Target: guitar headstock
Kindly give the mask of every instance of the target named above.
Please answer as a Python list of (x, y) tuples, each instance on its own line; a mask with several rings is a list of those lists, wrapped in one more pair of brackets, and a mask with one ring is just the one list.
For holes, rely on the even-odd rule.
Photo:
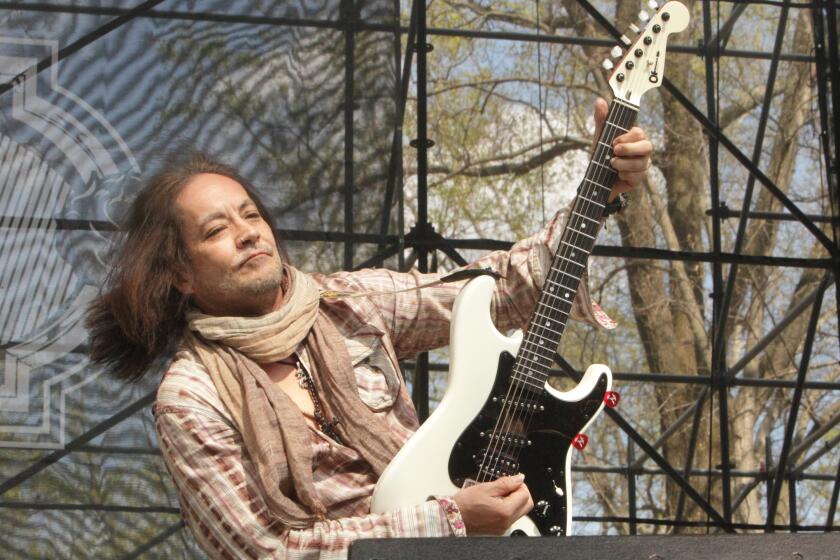
[[(608, 70), (613, 70), (609, 80), (614, 96), (638, 107), (641, 96), (648, 90), (659, 86), (664, 75), (667, 41), (670, 34), (680, 32), (686, 28), (690, 18), (688, 9), (679, 1), (673, 0), (667, 2), (657, 10), (652, 18), (644, 11), (639, 14), (641, 26), (631, 25), (631, 29), (636, 36), (635, 40), (622, 35), (622, 41), (627, 50), (617, 45), (611, 52), (613, 57), (622, 57), (615, 65), (608, 59), (604, 61), (604, 67)], [(657, 6), (656, 0), (651, 0), (648, 5), (655, 10)]]

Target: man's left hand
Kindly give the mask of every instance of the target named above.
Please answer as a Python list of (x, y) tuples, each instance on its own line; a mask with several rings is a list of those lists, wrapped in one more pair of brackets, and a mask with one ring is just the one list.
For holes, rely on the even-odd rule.
[[(644, 178), (651, 164), (652, 145), (643, 130), (637, 126), (632, 128), (627, 132), (615, 138), (612, 144), (614, 156), (611, 161), (612, 167), (618, 171), (618, 174), (609, 197), (610, 202), (620, 193), (630, 191), (639, 185)], [(596, 142), (604, 123), (608, 109), (607, 102), (600, 97), (595, 103)]]

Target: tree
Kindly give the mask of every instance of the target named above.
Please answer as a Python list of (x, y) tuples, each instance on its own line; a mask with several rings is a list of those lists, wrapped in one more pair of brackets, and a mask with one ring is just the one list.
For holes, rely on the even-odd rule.
[[(431, 154), (429, 178), (433, 222), (445, 236), (517, 238), (537, 230), (540, 202), (558, 183), (576, 185), (589, 145), (593, 94), (610, 95), (598, 65), (608, 49), (601, 48), (434, 37), (435, 50), (430, 57), (429, 94), (430, 135), (438, 144)], [(712, 266), (699, 262), (629, 259), (601, 261), (592, 276), (605, 305), (618, 316), (626, 333), (615, 337), (574, 328), (567, 333), (561, 350), (578, 365), (604, 360), (620, 370), (708, 376), (712, 367)], [(643, 99), (642, 122), (658, 146), (651, 174), (618, 220), (618, 233), (608, 225), (600, 242), (703, 253), (712, 251), (708, 140), (702, 128), (666, 90)], [(819, 164), (812, 65), (798, 60), (780, 63), (759, 165), (777, 186), (808, 212), (823, 213), (828, 204)], [(722, 513), (720, 403), (716, 393), (699, 408), (697, 446), (689, 457), (693, 407), (704, 390), (702, 384), (662, 384), (624, 389), (626, 408), (650, 442), (674, 426), (679, 428), (664, 441), (662, 454), (674, 468), (712, 469), (714, 476), (689, 476), (690, 483)], [(743, 265), (737, 267), (724, 333), (726, 368), (733, 364), (822, 281), (825, 272), (814, 268), (795, 270)], [(603, 38), (604, 32), (576, 0), (542, 4), (538, 15), (532, 3), (443, 0), (429, 4), (429, 26)], [(766, 442), (776, 443), (768, 453), (777, 460), (792, 390), (738, 385), (727, 389), (730, 464), (738, 471), (756, 472), (774, 467), (764, 464)], [(747, 155), (753, 151), (770, 62), (722, 57), (718, 62), (719, 125)], [(826, 256), (824, 248), (802, 227), (795, 223), (753, 219), (747, 224), (742, 254)], [(804, 312), (745, 367), (744, 378), (793, 380), (800, 360), (809, 314)], [(639, 510), (660, 518), (702, 521), (707, 517), (670, 478), (640, 477)], [(771, 51), (780, 8), (753, 6), (739, 10), (729, 47)], [(819, 321), (820, 333), (811, 360), (808, 379), (835, 380), (837, 345), (835, 306), (829, 295)], [(705, 107), (705, 61), (693, 55), (670, 52), (666, 76), (698, 106)], [(733, 507), (733, 522), (764, 524), (764, 487), (746, 478), (732, 478), (732, 498), (745, 494)], [(807, 391), (796, 433), (800, 439), (827, 424), (840, 406), (830, 395)], [(613, 476), (589, 476), (599, 509), (609, 515), (627, 515), (627, 497)], [(814, 45), (809, 10), (791, 10), (783, 52), (808, 54)], [(719, 166), (721, 199), (733, 204), (744, 199), (746, 171), (723, 151)], [(596, 431), (607, 447), (591, 452), (601, 463), (624, 464), (627, 440), (602, 420)], [(624, 30), (636, 17), (638, 2), (621, 1), (602, 5), (603, 12)], [(695, 24), (670, 43), (693, 45), (703, 40), (701, 3), (690, 2)], [(783, 207), (769, 191), (758, 185), (750, 207), (757, 212), (779, 212)], [(825, 493), (809, 486), (809, 492), (798, 497), (818, 512), (827, 509)], [(722, 223), (723, 251), (732, 251), (738, 223)], [(737, 8), (718, 4), (720, 22)], [(780, 505), (775, 522), (787, 523), (787, 508)], [(563, 197), (549, 193), (549, 211)], [(814, 463), (817, 469), (834, 468), (828, 461)], [(413, 115), (409, 114), (406, 127), (410, 135)], [(724, 281), (732, 268), (723, 266)]]

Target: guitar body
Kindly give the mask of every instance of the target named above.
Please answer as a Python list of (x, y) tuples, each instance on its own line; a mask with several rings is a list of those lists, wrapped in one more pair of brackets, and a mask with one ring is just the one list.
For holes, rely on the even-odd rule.
[[(495, 281), (487, 275), (469, 281), (456, 299), (451, 328), (451, 356), (448, 388), (438, 408), (409, 440), (383, 473), (374, 491), (371, 507), (372, 513), (380, 513), (423, 502), (431, 495), (452, 495), (479, 471), (481, 453), (492, 444), (487, 437), (497, 422), (503, 397), (509, 394), (511, 369), (522, 339), (521, 331), (508, 338), (497, 331), (491, 322), (490, 305)], [(543, 390), (529, 393), (529, 400), (539, 403), (544, 408), (533, 413), (527, 432), (518, 432), (515, 425), (508, 431), (519, 435), (506, 445), (518, 447), (518, 465), (502, 466), (487, 481), (508, 473), (522, 472), (536, 505), (532, 513), (518, 521), (510, 530), (530, 535), (549, 534), (562, 535), (571, 533), (571, 489), (570, 466), (573, 438), (584, 430), (603, 407), (605, 394), (611, 387), (611, 372), (606, 366), (592, 365), (576, 388), (567, 392), (557, 391), (546, 384)]]

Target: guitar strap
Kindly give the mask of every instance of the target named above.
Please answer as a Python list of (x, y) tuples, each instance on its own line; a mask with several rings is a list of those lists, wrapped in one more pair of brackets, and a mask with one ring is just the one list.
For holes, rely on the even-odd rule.
[(321, 290), (318, 296), (322, 299), (330, 299), (351, 298), (390, 295), (415, 291), (429, 287), (447, 283), (456, 282), (481, 276), (488, 275), (497, 280), (502, 278), (501, 274), (489, 268), (475, 268), (459, 270), (444, 276), (434, 281), (422, 284), (409, 288), (399, 290), (385, 291), (350, 292), (331, 290)]

